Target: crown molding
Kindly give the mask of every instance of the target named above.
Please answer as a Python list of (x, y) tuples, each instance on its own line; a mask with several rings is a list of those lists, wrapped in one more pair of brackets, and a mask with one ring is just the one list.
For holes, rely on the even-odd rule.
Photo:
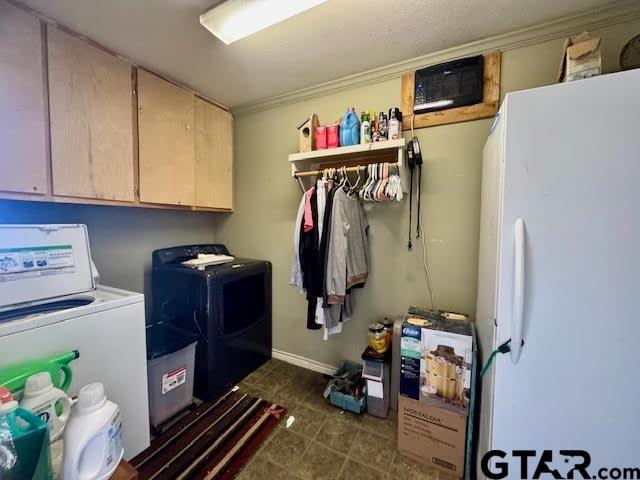
[(401, 77), (405, 72), (459, 58), (487, 53), (497, 50), (506, 51), (576, 34), (586, 30), (598, 30), (609, 26), (640, 19), (640, 3), (636, 0), (629, 0), (593, 10), (504, 34), (487, 38), (370, 70), (338, 79), (260, 100), (239, 105), (231, 108), (234, 118), (328, 95)]

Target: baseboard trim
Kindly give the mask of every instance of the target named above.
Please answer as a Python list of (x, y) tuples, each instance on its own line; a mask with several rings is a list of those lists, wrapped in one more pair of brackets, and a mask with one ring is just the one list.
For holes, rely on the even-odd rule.
[(272, 357), (279, 360), (320, 373), (332, 375), (337, 369), (337, 367), (319, 362), (299, 355), (275, 349), (272, 349)]

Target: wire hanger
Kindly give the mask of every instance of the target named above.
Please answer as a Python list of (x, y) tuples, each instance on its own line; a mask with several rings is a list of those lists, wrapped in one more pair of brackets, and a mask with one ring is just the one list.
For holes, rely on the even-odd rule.
[(355, 182), (356, 183), (352, 185), (348, 193), (351, 195), (352, 194), (355, 192), (356, 192), (358, 186), (361, 179), (360, 170), (361, 168), (359, 164), (356, 168), (357, 168), (357, 178)]

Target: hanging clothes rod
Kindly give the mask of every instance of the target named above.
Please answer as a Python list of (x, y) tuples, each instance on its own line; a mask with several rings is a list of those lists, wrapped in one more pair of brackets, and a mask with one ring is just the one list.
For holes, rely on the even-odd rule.
[[(330, 169), (328, 168), (325, 169), (309, 171), (305, 171), (295, 172), (294, 175), (295, 178), (310, 176), (316, 176), (322, 174), (324, 171)], [(366, 169), (366, 165), (364, 166), (359, 166), (342, 168), (333, 168), (339, 173), (340, 171), (353, 172), (361, 171)]]

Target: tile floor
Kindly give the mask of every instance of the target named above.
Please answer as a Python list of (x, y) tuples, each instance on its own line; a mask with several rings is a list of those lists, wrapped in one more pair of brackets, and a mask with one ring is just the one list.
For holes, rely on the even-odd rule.
[[(342, 411), (330, 405), (321, 395), (327, 381), (321, 374), (273, 359), (240, 382), (240, 389), (246, 393), (264, 398), (286, 407), (288, 412), (285, 418), (269, 436), (238, 476), (238, 480), (305, 480), (358, 479), (375, 480), (394, 479), (421, 480), (426, 479), (449, 480), (450, 477), (401, 456), (396, 450), (396, 432), (397, 420), (393, 411), (385, 420), (367, 415), (356, 415)], [(286, 418), (291, 415), (296, 419), (290, 428), (286, 428)]]

